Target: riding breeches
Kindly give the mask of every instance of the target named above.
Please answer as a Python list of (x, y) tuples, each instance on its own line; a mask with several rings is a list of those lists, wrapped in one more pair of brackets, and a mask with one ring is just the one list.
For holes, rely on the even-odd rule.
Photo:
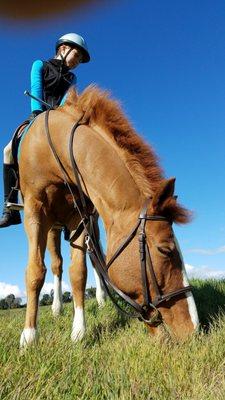
[(4, 149), (4, 164), (13, 164), (14, 162), (13, 156), (12, 153), (12, 140), (11, 140)]

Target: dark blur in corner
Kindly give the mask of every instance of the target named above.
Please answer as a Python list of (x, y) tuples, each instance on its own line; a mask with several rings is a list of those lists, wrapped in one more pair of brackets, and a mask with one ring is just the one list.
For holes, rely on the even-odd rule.
[(109, 4), (113, 0), (48, 0), (41, 0), (37, 1), (25, 0), (11, 0), (7, 1), (0, 1), (0, 18), (9, 18), (14, 20), (23, 21), (33, 19), (43, 18), (58, 15), (61, 13), (64, 13), (68, 11), (73, 10), (84, 8)]

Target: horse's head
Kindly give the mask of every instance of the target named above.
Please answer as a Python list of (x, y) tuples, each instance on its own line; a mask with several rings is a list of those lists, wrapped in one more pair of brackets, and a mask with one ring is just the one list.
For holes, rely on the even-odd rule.
[[(123, 251), (110, 268), (109, 273), (112, 280), (117, 286), (120, 289), (134, 300), (141, 305), (146, 304), (146, 297), (145, 293), (147, 292), (151, 303), (155, 304), (161, 315), (163, 321), (171, 332), (178, 338), (184, 338), (194, 331), (198, 324), (198, 316), (193, 296), (191, 292), (184, 289), (188, 284), (181, 253), (172, 228), (172, 223), (187, 223), (190, 217), (189, 212), (178, 204), (174, 195), (174, 185), (175, 179), (164, 180), (149, 203), (146, 215), (144, 232), (145, 240), (146, 268), (147, 278), (146, 282), (147, 290), (142, 278), (143, 265), (141, 261), (138, 242), (136, 236)], [(157, 332), (158, 317), (155, 321), (156, 309), (147, 307), (145, 319), (149, 321), (148, 326), (153, 332)], [(168, 296), (171, 292), (171, 297), (161, 302), (163, 296)]]
[[(165, 217), (162, 220), (158, 219), (146, 221), (146, 235), (149, 252), (160, 293), (162, 296), (174, 293), (171, 297), (157, 306), (162, 316), (163, 320), (174, 335), (180, 338), (186, 337), (195, 330), (198, 324), (198, 317), (193, 296), (191, 292), (184, 292), (179, 294), (180, 289), (184, 288), (188, 283), (184, 267), (182, 256), (172, 228), (172, 223), (187, 223), (190, 217), (189, 212), (178, 204), (174, 195), (174, 187), (175, 179), (164, 180), (153, 197), (148, 209), (147, 215), (154, 216)], [(149, 274), (151, 300), (154, 301), (157, 295), (153, 281)], [(152, 315), (150, 310), (149, 315)]]

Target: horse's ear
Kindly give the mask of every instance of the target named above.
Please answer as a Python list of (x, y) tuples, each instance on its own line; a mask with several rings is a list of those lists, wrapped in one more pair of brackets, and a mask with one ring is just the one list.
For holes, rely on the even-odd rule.
[(167, 180), (165, 180), (163, 181), (160, 186), (156, 192), (153, 197), (152, 204), (153, 208), (157, 209), (157, 208), (161, 206), (167, 198), (172, 197), (174, 193), (175, 183), (176, 178), (171, 178)]

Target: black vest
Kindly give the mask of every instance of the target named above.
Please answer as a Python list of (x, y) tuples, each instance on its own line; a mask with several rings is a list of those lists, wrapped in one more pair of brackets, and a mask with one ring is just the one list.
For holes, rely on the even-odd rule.
[(59, 105), (63, 97), (71, 85), (74, 77), (74, 73), (70, 72), (68, 67), (63, 64), (62, 60), (56, 59), (51, 59), (47, 61), (43, 61), (43, 100), (49, 104), (54, 107)]

